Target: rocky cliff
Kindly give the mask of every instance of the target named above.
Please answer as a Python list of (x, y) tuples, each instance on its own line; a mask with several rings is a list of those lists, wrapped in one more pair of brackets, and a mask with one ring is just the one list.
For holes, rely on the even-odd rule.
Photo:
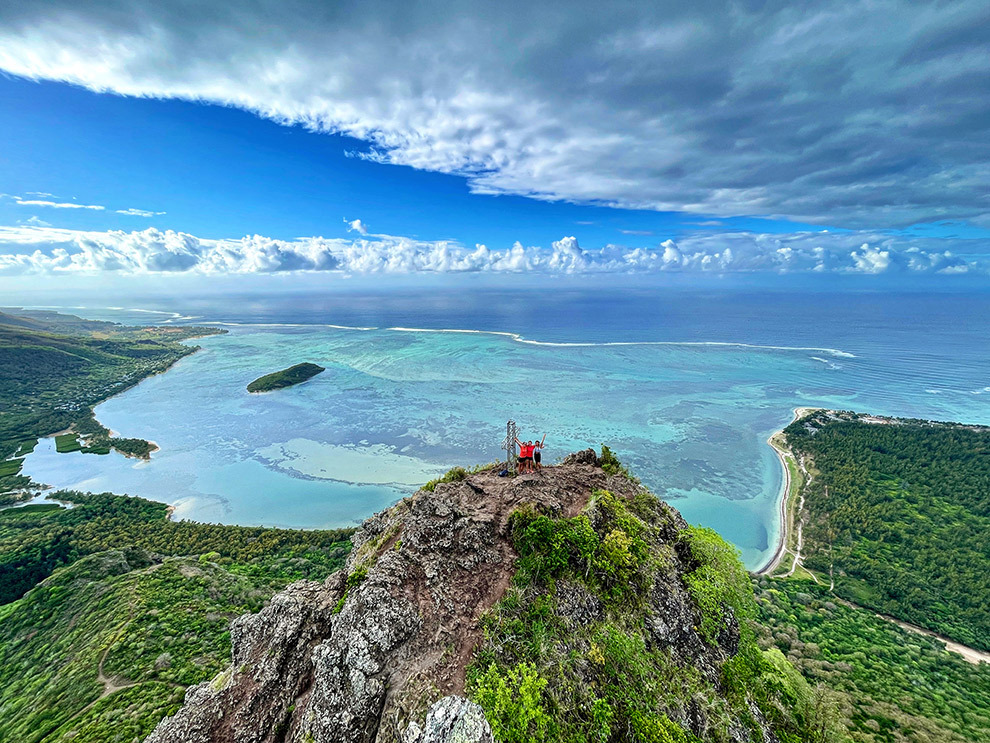
[(739, 617), (752, 597), (746, 577), (729, 549), (709, 532), (689, 529), (679, 515), (613, 466), (609, 475), (590, 449), (538, 473), (501, 478), (491, 469), (425, 489), (366, 521), (355, 535), (347, 567), (322, 583), (299, 581), (275, 596), (261, 613), (239, 617), (231, 626), (232, 663), (223, 674), (188, 691), (183, 707), (154, 730), (147, 743), (263, 742), (436, 743), (524, 740), (778, 740), (802, 732), (812, 713), (800, 707), (808, 694), (787, 663), (757, 650)]

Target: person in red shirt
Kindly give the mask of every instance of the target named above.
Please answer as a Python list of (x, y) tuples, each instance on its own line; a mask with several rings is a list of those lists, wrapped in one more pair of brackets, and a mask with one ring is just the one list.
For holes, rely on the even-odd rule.
[(523, 442), (517, 439), (516, 442), (520, 447), (519, 460), (519, 467), (520, 473), (526, 473), (531, 471), (532, 463), (533, 441)]

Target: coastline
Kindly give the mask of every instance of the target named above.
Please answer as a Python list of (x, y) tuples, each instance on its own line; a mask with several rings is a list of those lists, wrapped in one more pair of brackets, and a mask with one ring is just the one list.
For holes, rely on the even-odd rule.
[[(787, 463), (786, 456), (789, 452), (778, 446), (776, 439), (784, 430), (774, 432), (768, 437), (767, 443), (774, 451), (783, 470), (783, 479), (778, 495), (777, 503), (780, 527), (778, 533), (777, 546), (770, 558), (764, 565), (751, 572), (757, 576), (770, 574), (778, 567), (784, 554), (791, 534), (792, 524), (792, 515), (796, 518), (797, 514), (791, 514), (789, 506), (792, 486), (791, 473)], [(811, 413), (822, 409), (811, 407), (798, 407), (793, 409), (793, 416), (788, 425)]]
[[(163, 368), (134, 380), (125, 386), (118, 389), (111, 394), (90, 404), (88, 409), (95, 421), (105, 430), (108, 437), (114, 437), (118, 433), (100, 423), (96, 417), (95, 408), (100, 405), (124, 393), (137, 386), (146, 380), (165, 373), (169, 371), (184, 359), (202, 350), (201, 346), (193, 346), (188, 353), (175, 359)], [(216, 332), (207, 332), (190, 335), (176, 342), (181, 344), (183, 341), (225, 334), (227, 331), (221, 329)], [(38, 438), (52, 438), (59, 435), (75, 432), (76, 423), (72, 423), (68, 428), (39, 436)], [(143, 439), (152, 446), (148, 454), (161, 449), (155, 442), (147, 439)], [(125, 456), (145, 459), (147, 458), (120, 452)]]
[[(89, 404), (88, 411), (96, 425), (104, 431), (107, 438), (113, 438), (116, 433), (98, 421), (95, 411), (97, 406), (132, 389), (148, 379), (168, 372), (185, 359), (203, 349), (200, 345), (190, 346), (188, 352), (170, 362), (167, 366), (137, 379), (107, 396)], [(145, 462), (150, 462), (152, 453), (162, 450), (157, 442), (147, 439), (140, 439), (149, 445), (146, 454), (136, 454), (124, 451), (111, 446), (111, 450), (129, 459), (135, 459)], [(25, 501), (14, 505), (21, 505), (38, 497), (45, 497), (46, 493), (57, 489), (45, 483), (38, 483), (28, 475), (28, 483), (22, 492), (28, 492), (27, 488), (38, 488), (37, 493)], [(227, 330), (203, 327), (204, 332), (192, 334), (178, 341), (182, 345), (184, 341), (226, 334)], [(62, 430), (35, 436), (35, 441), (46, 439), (53, 439), (57, 436), (77, 432), (77, 422), (74, 422)], [(167, 519), (172, 520), (172, 512), (170, 511)]]

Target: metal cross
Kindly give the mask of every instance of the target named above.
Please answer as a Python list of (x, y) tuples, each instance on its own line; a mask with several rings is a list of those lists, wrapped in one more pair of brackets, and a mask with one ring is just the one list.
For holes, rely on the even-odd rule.
[(507, 423), (507, 431), (506, 436), (500, 447), (505, 450), (507, 455), (506, 466), (509, 471), (515, 472), (516, 464), (516, 459), (515, 450), (518, 431), (515, 421), (509, 420)]

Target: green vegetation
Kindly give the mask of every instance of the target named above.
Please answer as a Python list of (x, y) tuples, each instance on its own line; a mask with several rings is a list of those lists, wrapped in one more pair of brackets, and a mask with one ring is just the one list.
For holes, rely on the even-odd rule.
[(133, 438), (112, 437), (109, 430), (97, 421), (91, 409), (87, 414), (80, 417), (74, 426), (74, 430), (84, 437), (85, 444), (81, 449), (84, 453), (107, 454), (113, 449), (128, 456), (147, 458), (156, 447), (146, 440)]
[(322, 372), (326, 368), (310, 363), (301, 363), (283, 370), (265, 375), (253, 381), (247, 385), (247, 391), (252, 393), (269, 391), (284, 388), (304, 382)]
[(79, 441), (78, 435), (74, 433), (59, 434), (55, 438), (56, 451), (59, 453), (65, 453), (79, 451), (82, 447)]
[[(92, 406), (149, 376), (164, 371), (179, 359), (195, 351), (197, 347), (181, 344), (182, 340), (226, 331), (200, 327), (137, 328), (87, 320), (57, 313), (19, 311), (18, 316), (0, 311), (0, 461), (29, 452), (39, 437), (71, 428), (73, 432), (57, 439), (58, 451), (82, 451), (92, 453), (108, 453), (111, 447), (140, 456), (147, 456), (147, 443), (132, 439), (111, 439), (108, 431), (93, 419)], [(19, 493), (31, 485), (27, 477), (0, 473), (0, 504), (16, 501)]]
[(638, 482), (631, 474), (627, 468), (623, 465), (608, 446), (602, 444), (601, 449), (601, 455), (599, 459), (600, 465), (606, 474), (623, 476), (633, 481)]
[[(681, 725), (688, 711), (707, 721), (705, 740), (724, 740), (730, 725), (741, 723), (756, 730), (753, 704), (784, 742), (831, 740), (827, 695), (817, 695), (776, 650), (762, 652), (744, 619), (737, 654), (722, 666), (717, 680), (705, 674), (687, 649), (657, 646), (648, 633), (651, 591), (687, 591), (697, 602), (693, 610), (702, 623), (701, 631), (713, 651), (731, 616), (742, 617), (756, 612), (751, 585), (734, 551), (710, 530), (692, 529), (682, 532), (676, 545), (664, 538), (674, 527), (666, 507), (645, 491), (629, 502), (606, 491), (596, 491), (586, 511), (573, 518), (557, 518), (525, 508), (514, 514), (511, 525), (518, 561), (512, 587), (484, 619), (484, 638), (468, 671), (468, 694), (482, 706), (500, 743), (555, 741), (645, 741), (651, 743), (685, 743), (698, 740)], [(684, 550), (692, 566), (680, 586), (667, 586), (677, 579), (675, 550)]]
[(234, 616), (259, 609), (275, 591), (297, 578), (322, 579), (342, 565), (348, 551), (350, 530), (302, 531), (240, 527), (168, 521), (166, 505), (124, 496), (60, 493), (56, 496), (75, 505), (69, 510), (50, 503), (0, 511), (0, 602), (0, 639), (0, 739), (24, 741), (140, 741), (164, 715), (173, 713), (181, 703), (185, 687), (214, 677), (230, 660), (229, 620)]
[(461, 467), (454, 467), (440, 477), (429, 481), (421, 487), (421, 489), (433, 492), (437, 484), (455, 482), (464, 480), (468, 475), (467, 469)]
[(731, 610), (737, 619), (751, 619), (754, 615), (753, 594), (748, 575), (739, 561), (737, 551), (725, 542), (717, 533), (710, 529), (689, 526), (683, 533), (692, 554), (700, 567), (684, 576), (688, 589), (701, 611), (702, 619), (700, 628), (703, 636), (713, 645), (717, 640), (718, 634), (725, 625), (727, 611)]
[(72, 509), (27, 507), (0, 511), (0, 603), (6, 603), (19, 597), (58, 568), (71, 563), (83, 556), (124, 546), (139, 548), (158, 555), (183, 556), (216, 553), (215, 561), (226, 569), (264, 581), (274, 588), (296, 579), (323, 577), (341, 565), (352, 530), (310, 531), (240, 527), (167, 520), (167, 505), (142, 499), (108, 494), (88, 494), (60, 492), (53, 497), (76, 505)]
[(990, 730), (990, 664), (971, 665), (955, 654), (945, 651), (938, 641), (907, 631), (869, 611), (844, 605), (824, 588), (811, 581), (760, 579), (756, 582), (760, 643), (764, 647), (778, 647), (812, 684), (825, 684), (838, 695), (842, 721), (849, 739), (858, 743), (901, 741), (941, 743), (984, 742)]
[(143, 739), (160, 719), (178, 709), (186, 686), (208, 680), (229, 663), (230, 645), (228, 625), (232, 616), (259, 609), (271, 591), (263, 582), (233, 573), (217, 565), (186, 559), (172, 559), (153, 564), (144, 552), (129, 550), (96, 553), (60, 570), (21, 599), (0, 609), (0, 717), (5, 741), (130, 741)]
[(456, 482), (466, 479), (469, 475), (491, 470), (504, 464), (500, 462), (495, 462), (467, 468), (456, 466), (449, 470), (442, 476), (429, 481), (421, 487), (421, 489), (433, 492), (438, 484)]
[(804, 566), (822, 575), (834, 572), (836, 596), (930, 629), (970, 646), (990, 651), (990, 519), (990, 429), (919, 421), (867, 423), (853, 414), (831, 415), (822, 410), (785, 428), (788, 446), (814, 468), (814, 476), (805, 493)]

